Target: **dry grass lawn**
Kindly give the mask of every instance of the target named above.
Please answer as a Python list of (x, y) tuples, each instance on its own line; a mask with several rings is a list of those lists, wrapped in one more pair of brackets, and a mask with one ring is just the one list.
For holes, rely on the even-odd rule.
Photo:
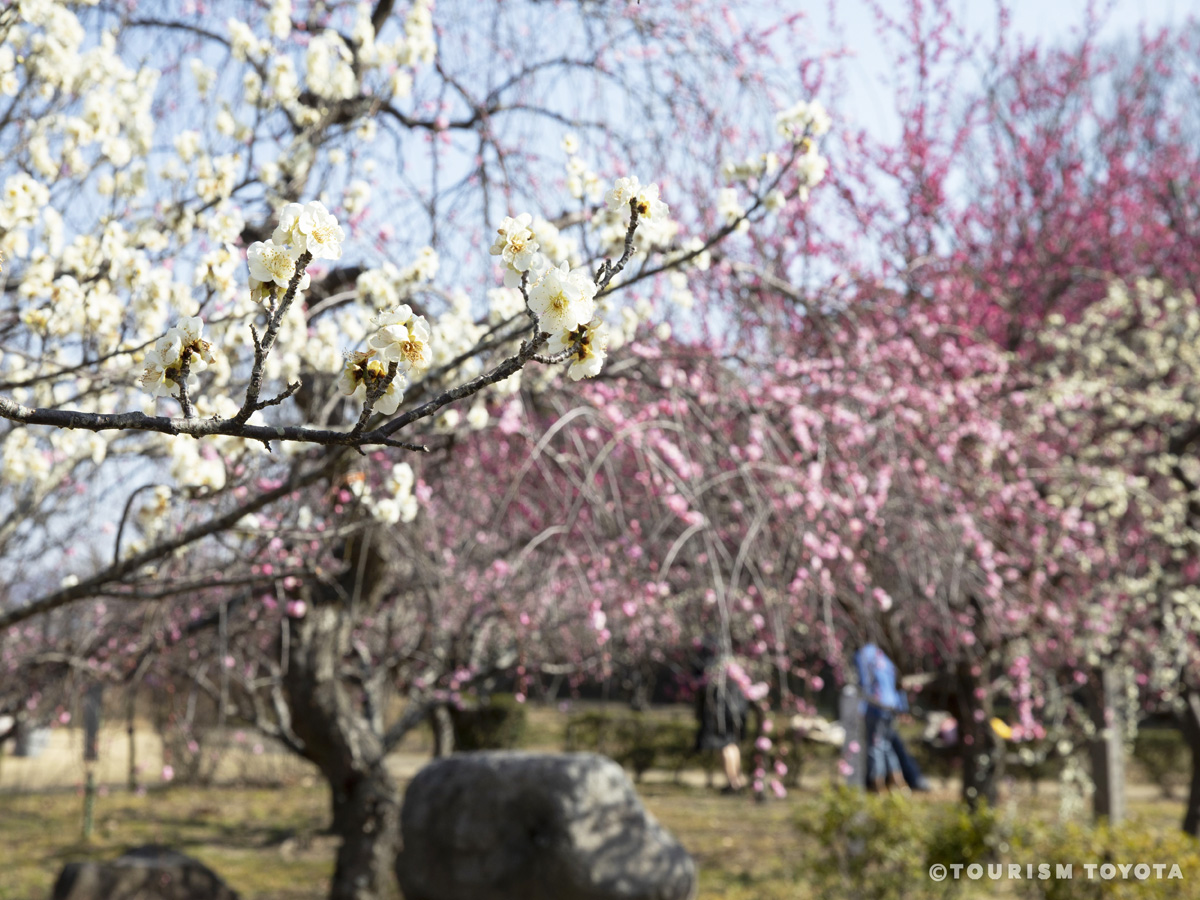
[[(43, 900), (64, 862), (87, 858), (108, 859), (142, 843), (164, 843), (197, 857), (222, 875), (247, 900), (319, 900), (326, 895), (335, 849), (334, 840), (323, 832), (328, 823), (328, 792), (301, 761), (267, 751), (255, 754), (252, 742), (230, 754), (222, 764), (216, 787), (197, 787), (160, 783), (161, 749), (148, 732), (137, 748), (149, 788), (136, 795), (123, 788), (128, 762), (122, 757), (123, 733), (107, 735), (107, 761), (99, 776), (106, 785), (96, 803), (94, 836), (88, 843), (81, 840), (83, 769), (79, 760), (78, 732), (56, 731), (50, 750), (39, 760), (0, 759), (0, 900)], [(705, 788), (703, 774), (691, 771), (683, 784), (672, 784), (666, 773), (652, 772), (639, 789), (650, 810), (677, 836), (698, 861), (701, 873), (700, 900), (805, 900), (815, 896), (807, 883), (805, 857), (815, 851), (814, 839), (795, 826), (798, 813), (816, 803), (815, 794), (828, 775), (815, 765), (806, 775), (804, 786), (784, 799), (757, 804), (745, 796), (727, 797)], [(1156, 789), (1137, 783), (1129, 791), (1132, 815), (1151, 829), (1177, 830), (1183, 805), (1160, 799)], [(1045, 783), (1035, 797), (1026, 785), (1014, 786), (1003, 807), (1004, 815), (1023, 822), (1056, 820), (1057, 790)], [(426, 737), (418, 734), (394, 759), (396, 775), (406, 781), (427, 759)], [(551, 710), (535, 715), (532, 745), (554, 750), (561, 739), (561, 717)], [(908, 802), (927, 806), (931, 814), (956, 804), (955, 786), (947, 783), (928, 795), (913, 796)], [(1016, 897), (1003, 881), (998, 892), (986, 884), (956, 895), (967, 900), (991, 896)], [(266, 781), (282, 782), (278, 787), (247, 786)]]

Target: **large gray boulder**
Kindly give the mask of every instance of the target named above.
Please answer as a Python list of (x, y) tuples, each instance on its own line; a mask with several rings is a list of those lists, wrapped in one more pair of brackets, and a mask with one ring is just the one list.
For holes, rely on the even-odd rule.
[(500, 751), (454, 755), (432, 763), (418, 773), (406, 791), (401, 819), (403, 845), (395, 870), (406, 900), (690, 900), (695, 896), (697, 871), (690, 855), (645, 809), (620, 765), (598, 754), (540, 754)]
[(210, 869), (197, 860), (167, 848), (152, 845), (138, 848), (111, 862), (78, 862), (65, 865), (54, 886), (52, 900), (238, 900), (238, 896)]

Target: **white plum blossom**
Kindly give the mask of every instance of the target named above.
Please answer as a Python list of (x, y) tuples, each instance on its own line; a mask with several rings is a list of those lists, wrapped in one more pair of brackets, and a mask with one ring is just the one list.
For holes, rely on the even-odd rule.
[(343, 100), (352, 98), (357, 90), (356, 76), (352, 67), (354, 56), (336, 31), (324, 30), (309, 42), (306, 56), (307, 82), (310, 89), (319, 96), (331, 100)]
[(146, 368), (141, 379), (142, 387), (154, 397), (179, 395), (179, 386), (176, 380), (181, 374), (184, 359), (188, 360), (191, 371), (199, 371), (215, 361), (210, 344), (202, 338), (203, 322), (199, 317), (185, 317), (156, 341), (154, 348), (146, 356)]
[(304, 236), (304, 247), (316, 258), (334, 260), (340, 259), (342, 251), (341, 244), (344, 239), (344, 232), (334, 216), (318, 200), (306, 204), (295, 229)]
[(368, 339), (368, 346), (379, 353), (384, 362), (397, 362), (402, 374), (424, 371), (432, 362), (432, 352), (429, 344), (430, 330), (427, 320), (422, 316), (413, 316), (411, 308), (406, 303), (389, 312), (381, 313), (371, 320), (378, 330)]
[(273, 284), (283, 287), (287, 286), (295, 272), (297, 257), (285, 246), (278, 245), (272, 240), (265, 242), (256, 242), (248, 248), (247, 257), (251, 279), (262, 284)]
[(597, 287), (584, 271), (570, 271), (568, 264), (564, 263), (560, 267), (548, 269), (539, 281), (529, 291), (530, 308), (538, 317), (539, 329), (552, 334), (572, 331), (592, 318), (594, 311), (594, 299)]
[(153, 349), (146, 356), (146, 367), (140, 381), (143, 388), (153, 397), (168, 396), (177, 397), (179, 393), (179, 386), (174, 379), (179, 373), (180, 354), (182, 345), (179, 336), (171, 331), (157, 340)]
[(430, 64), (436, 55), (435, 33), (432, 18), (432, 3), (428, 0), (414, 0), (405, 20), (405, 44), (402, 56), (398, 61), (403, 65)]
[(279, 40), (286, 40), (290, 34), (292, 25), (291, 21), (292, 9), (291, 0), (273, 0), (271, 7), (266, 20), (269, 29), (274, 37)]
[(33, 222), (40, 210), (49, 203), (50, 196), (49, 189), (43, 184), (23, 172), (8, 177), (5, 182), (3, 197), (0, 203), (0, 228), (9, 229)]
[(492, 256), (501, 256), (506, 266), (505, 277), (505, 287), (515, 287), (519, 284), (524, 273), (540, 268), (539, 245), (531, 229), (532, 217), (529, 213), (523, 213), (516, 217), (506, 217), (497, 230), (497, 236), (489, 250)]
[(745, 212), (738, 199), (738, 194), (736, 188), (723, 188), (718, 192), (716, 212), (728, 225), (742, 217)]
[(303, 204), (292, 202), (285, 205), (279, 212), (279, 221), (271, 237), (273, 242), (279, 245), (290, 246), (296, 246), (299, 240), (297, 235), (296, 228), (299, 218), (304, 209)]
[(360, 179), (355, 179), (348, 184), (343, 195), (342, 206), (347, 213), (351, 215), (357, 214), (365, 209), (370, 201), (372, 191), (368, 182)]
[(669, 209), (666, 203), (659, 199), (659, 188), (657, 184), (651, 183), (642, 188), (635, 196), (635, 205), (637, 209), (640, 221), (648, 223), (657, 223), (665, 221), (669, 216)]
[(572, 196), (581, 200), (585, 195), (593, 202), (599, 202), (605, 195), (604, 187), (598, 175), (593, 171), (589, 170), (579, 157), (569, 157), (567, 163), (567, 187)]
[(184, 163), (190, 163), (201, 151), (201, 136), (199, 132), (194, 130), (186, 130), (176, 136), (174, 143), (177, 152)]
[(469, 427), (473, 430), (481, 430), (486, 427), (490, 419), (486, 405), (481, 402), (477, 402), (471, 407), (466, 416), (466, 420)]
[(749, 179), (773, 175), (779, 168), (779, 156), (773, 151), (754, 157), (750, 157), (740, 163), (729, 161), (723, 163), (720, 170), (723, 177), (727, 183), (748, 181)]
[(414, 77), (408, 72), (401, 69), (396, 69), (392, 74), (389, 83), (389, 92), (393, 99), (404, 99), (411, 95)]
[[(815, 149), (810, 146), (809, 150), (798, 158), (796, 162), (796, 169), (805, 189), (813, 187), (820, 183), (825, 177), (828, 167), (828, 160), (817, 153)], [(806, 196), (808, 191), (804, 190), (801, 195)]]
[(50, 452), (37, 445), (29, 429), (25, 428), (16, 428), (6, 434), (0, 459), (0, 474), (6, 484), (17, 484), (28, 480), (41, 481), (49, 476), (52, 468)]
[(393, 496), (401, 497), (410, 495), (415, 484), (415, 477), (411, 465), (405, 461), (394, 465), (383, 489)]
[(578, 249), (577, 241), (563, 234), (554, 224), (543, 218), (539, 217), (533, 220), (531, 228), (539, 246), (541, 255), (545, 264), (558, 265), (577, 255)]
[[(378, 387), (387, 378), (388, 366), (376, 357), (374, 350), (347, 353), (342, 375), (338, 383), (338, 389), (344, 396), (351, 396), (365, 402), (368, 391)], [(403, 391), (408, 382), (400, 373), (387, 384), (385, 391), (375, 403), (374, 410), (386, 416), (394, 413), (403, 399)]]
[(819, 138), (828, 132), (831, 126), (831, 120), (823, 105), (818, 101), (801, 101), (776, 115), (776, 128), (778, 134), (798, 144), (807, 137)]
[(294, 63), (290, 56), (284, 55), (275, 55), (271, 61), (268, 77), (268, 83), (276, 101), (282, 104), (290, 103), (298, 97), (300, 93), (299, 82)]
[(597, 317), (578, 329), (553, 335), (548, 343), (549, 353), (556, 354), (575, 348), (568, 371), (569, 377), (573, 380), (595, 377), (602, 369), (609, 345), (609, 331), (606, 323)]
[(487, 298), (489, 302), (488, 322), (493, 325), (503, 322), (522, 312), (524, 308), (524, 300), (520, 292), (512, 288), (493, 288), (487, 292)]
[(621, 177), (617, 179), (614, 186), (605, 196), (606, 207), (611, 211), (618, 212), (627, 206), (630, 200), (637, 196), (640, 189), (639, 179), (635, 176)]
[(182, 345), (181, 350), (191, 353), (191, 371), (200, 371), (207, 365), (216, 361), (209, 343), (202, 338), (203, 328), (203, 321), (199, 316), (183, 317), (175, 328)]
[(311, 201), (307, 204), (289, 203), (281, 210), (279, 223), (272, 236), (274, 243), (291, 247), (297, 255), (306, 251), (312, 254), (314, 258), (336, 260), (341, 257), (344, 232), (337, 220), (320, 201)]
[(247, 24), (235, 18), (231, 18), (226, 21), (229, 30), (231, 55), (238, 61), (245, 61), (249, 58), (271, 52), (269, 43), (259, 40)]
[(419, 511), (419, 502), (413, 491), (415, 484), (415, 476), (409, 463), (403, 462), (395, 465), (382, 486), (382, 491), (389, 496), (377, 500), (367, 499), (367, 506), (377, 520), (386, 524), (408, 523), (414, 520)]
[(381, 523), (387, 525), (395, 525), (399, 523), (408, 523), (414, 520), (419, 510), (419, 504), (416, 497), (410, 495), (402, 499), (394, 498), (386, 498), (368, 501), (368, 506), (374, 518)]

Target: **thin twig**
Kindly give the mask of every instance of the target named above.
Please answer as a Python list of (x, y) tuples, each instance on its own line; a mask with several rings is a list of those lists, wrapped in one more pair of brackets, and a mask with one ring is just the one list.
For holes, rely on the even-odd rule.
[(260, 404), (258, 398), (262, 385), (265, 363), (278, 334), (281, 323), (296, 295), (299, 284), (305, 273), (307, 267), (313, 258), (311, 252), (305, 251), (298, 259), (286, 292), (275, 309), (269, 314), (267, 331), (260, 340), (252, 327), (252, 333), (255, 355), (255, 359), (243, 406), (231, 421), (244, 425), (252, 414), (268, 404)]

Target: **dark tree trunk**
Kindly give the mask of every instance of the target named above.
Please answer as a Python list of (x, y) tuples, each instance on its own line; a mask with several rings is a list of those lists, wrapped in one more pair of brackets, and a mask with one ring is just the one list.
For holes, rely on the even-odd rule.
[(130, 792), (136, 792), (138, 788), (138, 773), (136, 753), (136, 741), (135, 720), (137, 691), (135, 683), (129, 687), (127, 693), (126, 720), (126, 726), (128, 746), (128, 760), (127, 787)]
[(1194, 837), (1200, 837), (1200, 691), (1188, 690), (1185, 695), (1186, 705), (1183, 715), (1182, 732), (1190, 748), (1192, 756), (1191, 783), (1182, 830)]
[[(994, 807), (997, 797), (997, 787), (1004, 770), (1004, 750), (1002, 742), (991, 727), (992, 710), (991, 697), (987, 690), (981, 673), (976, 674), (975, 663), (965, 659), (957, 664), (955, 675), (960, 714), (958, 722), (960, 755), (962, 764), (962, 798), (973, 811), (983, 802)], [(984, 692), (982, 698), (976, 695), (976, 691), (982, 688)]]
[(1097, 671), (1090, 698), (1090, 713), (1097, 732), (1090, 742), (1090, 753), (1095, 791), (1093, 797), (1094, 815), (1097, 819), (1106, 818), (1113, 826), (1123, 821), (1125, 808), (1124, 785), (1124, 750), (1122, 728), (1117, 704), (1120, 690), (1115, 671), (1110, 666)]
[(396, 889), (392, 886), (394, 865), (399, 846), (399, 795), (396, 785), (382, 762), (366, 773), (355, 773), (350, 782), (334, 792), (331, 831), (341, 839), (330, 896), (331, 900), (365, 900), (394, 895)]
[(454, 752), (455, 746), (453, 719), (447, 706), (439, 703), (430, 710), (430, 722), (434, 737), (433, 757), (440, 758), (447, 756)]
[(306, 591), (310, 608), (303, 618), (291, 620), (287, 666), (284, 684), (294, 734), (303, 742), (303, 755), (315, 764), (329, 784), (332, 797), (332, 833), (341, 839), (330, 895), (331, 900), (378, 900), (398, 894), (393, 871), (399, 844), (399, 791), (385, 767), (386, 748), (372, 713), (375, 704), (362, 694), (366, 688), (347, 679), (342, 668), (350, 645), (351, 618), (348, 586), (313, 585)]

